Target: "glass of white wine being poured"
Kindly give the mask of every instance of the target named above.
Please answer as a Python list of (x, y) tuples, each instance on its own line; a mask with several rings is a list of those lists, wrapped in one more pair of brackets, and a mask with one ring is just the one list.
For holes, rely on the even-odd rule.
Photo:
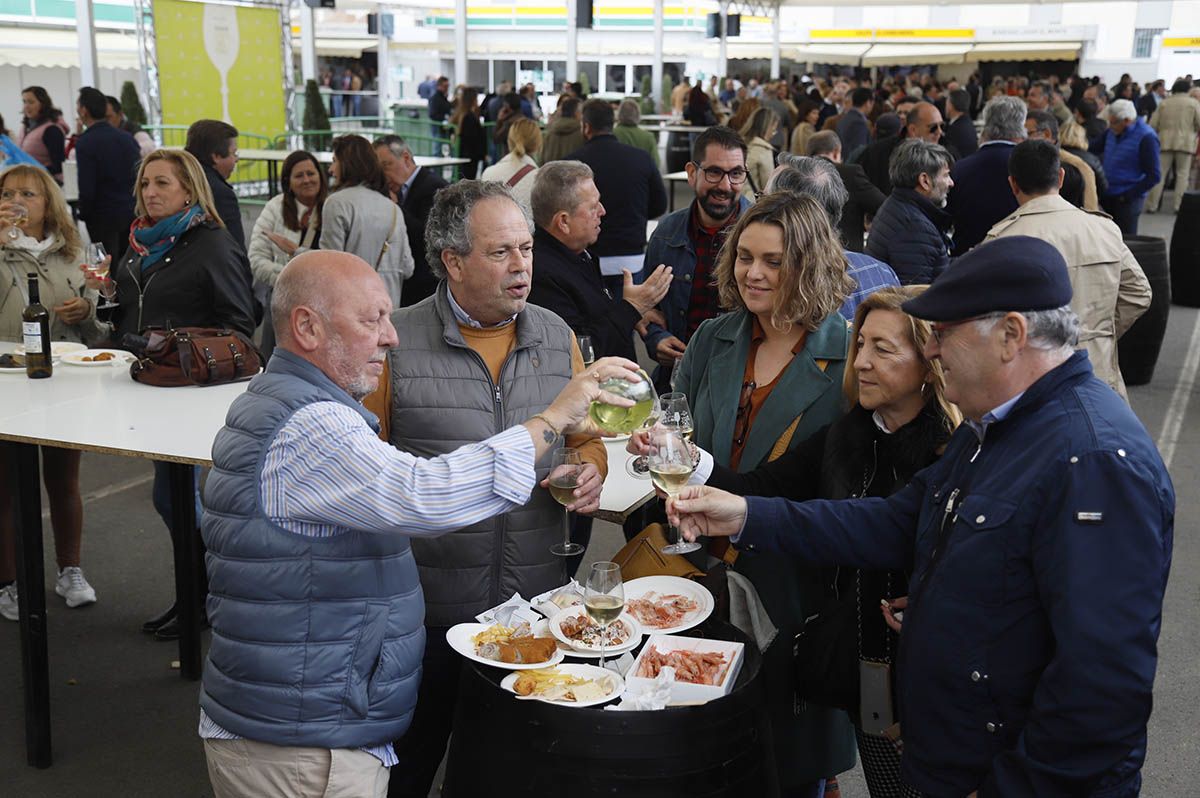
[(584, 605), (587, 615), (600, 629), (601, 650), (600, 667), (603, 667), (608, 637), (608, 626), (620, 616), (624, 609), (625, 601), (622, 577), (619, 566), (613, 562), (597, 562), (592, 564), (585, 587)]
[[(661, 423), (653, 429), (650, 436), (650, 449), (649, 458), (651, 478), (656, 486), (670, 497), (675, 497), (687, 483), (695, 467), (691, 449), (681, 429), (665, 426)], [(661, 552), (668, 554), (685, 554), (700, 549), (700, 543), (684, 541), (677, 528), (671, 524), (669, 537), (677, 541), (664, 547)]]

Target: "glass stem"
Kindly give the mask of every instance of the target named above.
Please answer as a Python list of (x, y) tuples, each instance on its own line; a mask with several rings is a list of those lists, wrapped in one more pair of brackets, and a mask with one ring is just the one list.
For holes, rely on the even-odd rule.
[[(570, 522), (569, 513), (564, 505), (563, 514), (564, 554), (570, 551)], [(564, 584), (570, 581), (570, 556), (568, 555), (563, 557), (564, 580)]]

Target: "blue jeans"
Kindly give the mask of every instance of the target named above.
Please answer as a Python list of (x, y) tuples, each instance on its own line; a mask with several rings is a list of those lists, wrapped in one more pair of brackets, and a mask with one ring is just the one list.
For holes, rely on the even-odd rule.
[[(172, 530), (173, 524), (172, 512), (173, 506), (171, 495), (169, 475), (169, 464), (165, 462), (154, 461), (153, 504), (155, 509), (163, 520), (169, 531)], [(192, 467), (195, 490), (195, 516), (198, 527), (202, 511), (199, 490), (199, 468)]]

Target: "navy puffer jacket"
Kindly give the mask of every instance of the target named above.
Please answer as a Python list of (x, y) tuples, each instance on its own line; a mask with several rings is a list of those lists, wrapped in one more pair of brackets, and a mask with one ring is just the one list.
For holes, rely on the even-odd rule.
[(865, 250), (866, 254), (891, 265), (903, 285), (932, 283), (948, 265), (951, 240), (948, 232), (952, 220), (950, 215), (913, 189), (895, 188), (874, 217)]

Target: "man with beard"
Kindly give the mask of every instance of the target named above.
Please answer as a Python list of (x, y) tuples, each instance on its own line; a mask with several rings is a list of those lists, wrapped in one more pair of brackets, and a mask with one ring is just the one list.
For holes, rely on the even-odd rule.
[(952, 157), (944, 147), (922, 140), (907, 140), (897, 148), (891, 160), (890, 179), (895, 188), (875, 216), (865, 250), (868, 255), (890, 265), (903, 285), (932, 283), (948, 266), (951, 241), (948, 232), (953, 219), (945, 209), (946, 198), (953, 183), (950, 174)]
[(747, 145), (739, 134), (727, 126), (712, 126), (699, 135), (693, 144), (692, 159), (686, 166), (688, 181), (696, 196), (691, 205), (663, 217), (650, 239), (646, 252), (644, 273), (649, 274), (662, 263), (672, 268), (674, 278), (669, 291), (659, 304), (662, 320), (650, 322), (643, 336), (647, 350), (660, 364), (655, 374), (655, 384), (661, 389), (666, 384), (675, 360), (683, 356), (687, 341), (702, 322), (720, 313), (719, 298), (713, 277), (715, 261), (724, 237), (739, 215), (751, 203), (739, 194), (748, 174), (745, 165)]

